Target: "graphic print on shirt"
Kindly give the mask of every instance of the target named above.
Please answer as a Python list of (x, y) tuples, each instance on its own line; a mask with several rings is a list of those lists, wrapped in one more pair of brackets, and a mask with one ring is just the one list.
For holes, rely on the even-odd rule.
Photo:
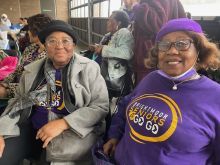
[(48, 109), (54, 111), (55, 113), (59, 113), (63, 110), (64, 110), (66, 114), (66, 111), (65, 106), (63, 98), (62, 84), (61, 79), (61, 72), (60, 70), (56, 70), (55, 75), (55, 91), (52, 90), (50, 86), (49, 88), (45, 78), (41, 83), (36, 89), (36, 91), (38, 94), (38, 99), (37, 97), (38, 102), (37, 106), (47, 107), (51, 107), (46, 109)]
[(177, 104), (169, 97), (165, 95), (158, 93), (152, 94), (146, 94), (142, 95), (135, 99), (127, 106), (126, 115), (127, 120), (130, 128), (130, 137), (135, 141), (139, 143), (152, 142), (159, 142), (167, 140), (174, 132), (176, 129), (179, 119), (182, 123), (182, 115), (180, 110)]
[(61, 110), (65, 107), (64, 104), (62, 90), (62, 84), (60, 80), (56, 80), (55, 83), (56, 87), (56, 91), (57, 92), (53, 93), (52, 98), (51, 105), (58, 108), (57, 109), (57, 110)]

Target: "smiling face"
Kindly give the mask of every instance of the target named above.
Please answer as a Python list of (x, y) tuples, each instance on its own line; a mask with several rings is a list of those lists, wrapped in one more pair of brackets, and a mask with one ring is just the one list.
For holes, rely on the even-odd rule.
[(51, 60), (53, 64), (56, 69), (62, 68), (67, 65), (72, 57), (74, 52), (75, 44), (72, 39), (67, 33), (61, 32), (52, 32), (46, 39), (46, 40), (45, 44), (48, 56)]
[[(170, 49), (166, 51), (161, 51), (159, 50), (158, 60), (159, 68), (167, 74), (173, 77), (178, 76), (184, 73), (195, 65), (198, 55), (197, 51), (193, 43), (190, 43), (190, 45), (188, 49), (183, 51), (180, 51), (176, 49), (174, 45), (172, 45)], [(186, 33), (179, 31), (177, 32), (173, 32), (168, 34), (163, 37), (161, 41), (164, 42), (173, 42), (185, 40), (192, 41), (192, 40)], [(180, 45), (175, 45), (178, 46)]]

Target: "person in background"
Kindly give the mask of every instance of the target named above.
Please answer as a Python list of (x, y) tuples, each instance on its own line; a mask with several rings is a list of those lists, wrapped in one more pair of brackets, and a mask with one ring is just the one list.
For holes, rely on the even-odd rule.
[(24, 52), (25, 48), (29, 46), (31, 44), (30, 41), (28, 33), (28, 21), (27, 23), (28, 18), (21, 18), (22, 20), (22, 25), (23, 27), (21, 28), (19, 33), (17, 34), (17, 38), (19, 47), (19, 51), (22, 53)]
[[(39, 40), (45, 45), (47, 53), (47, 57), (32, 63), (26, 66), (19, 84), (18, 90), (15, 97), (11, 99), (9, 104), (0, 118), (0, 164), (9, 165), (18, 165), (20, 161), (29, 156), (34, 160), (33, 164), (40, 165), (50, 164), (75, 165), (92, 165), (91, 148), (98, 138), (104, 133), (105, 125), (104, 119), (108, 112), (109, 103), (108, 98), (108, 94), (105, 82), (101, 75), (99, 65), (93, 61), (74, 53), (77, 41), (75, 33), (70, 25), (60, 20), (53, 20), (47, 24), (43, 30), (38, 33)], [(69, 143), (67, 148), (62, 148), (62, 144), (57, 144), (62, 150), (62, 155), (51, 160), (46, 155), (46, 147), (48, 153), (48, 145), (54, 145), (58, 136), (62, 138), (67, 130), (71, 131), (75, 138), (85, 140), (82, 145)], [(75, 160), (69, 161), (67, 159), (65, 153), (75, 149)], [(78, 154), (79, 150), (83, 150), (86, 145), (90, 147), (86, 153)], [(55, 152), (58, 150), (55, 148)]]
[(190, 12), (186, 12), (186, 18), (192, 19), (192, 16)]
[[(129, 19), (127, 14), (124, 11), (119, 10), (113, 11), (107, 22), (107, 30), (108, 34), (104, 36), (109, 36), (109, 40), (107, 45), (94, 45), (90, 46), (94, 49), (96, 55), (102, 57), (101, 67), (101, 71), (103, 76), (106, 81), (108, 89), (110, 101), (113, 97), (118, 97), (126, 95), (131, 92), (131, 76), (127, 76), (130, 78), (128, 79), (124, 79), (123, 82), (117, 82), (122, 84), (121, 85), (120, 90), (115, 91), (114, 84), (114, 80), (117, 80), (124, 76), (130, 70), (129, 65), (133, 56), (133, 51), (134, 39), (131, 33), (127, 28), (129, 23)], [(113, 108), (114, 110), (114, 105)]]
[(18, 21), (18, 23), (14, 24), (13, 27), (15, 29), (19, 29), (20, 32), (22, 28), (24, 28), (25, 25), (27, 25), (27, 18), (24, 18), (20, 17)]
[(26, 48), (21, 57), (20, 62), (15, 71), (6, 78), (5, 78), (3, 82), (0, 83), (0, 98), (5, 97), (13, 97), (15, 93), (15, 89), (18, 84), (19, 81), (25, 66), (30, 63), (34, 61), (38, 60), (46, 56), (46, 53), (44, 45), (41, 43), (37, 35), (46, 25), (48, 23), (52, 20), (48, 15), (42, 14), (38, 14), (31, 16), (28, 20), (29, 30), (28, 32), (30, 40), (30, 41), (32, 44)]
[(0, 21), (0, 31), (4, 31), (9, 32), (10, 31), (10, 27), (8, 27), (8, 26), (4, 24)]
[(178, 0), (141, 0), (139, 4), (135, 5), (133, 8), (134, 16), (133, 35), (135, 40), (134, 51), (133, 68), (135, 76), (135, 84), (137, 85), (145, 75), (152, 71), (152, 70), (147, 69), (144, 65), (144, 59), (146, 59), (151, 48), (153, 47), (155, 39), (156, 34), (162, 26), (164, 24), (169, 20), (172, 19), (186, 17), (186, 15), (182, 5), (180, 1)]
[(8, 47), (8, 41), (9, 43), (7, 36), (8, 32), (7, 34), (7, 31), (0, 31), (0, 49), (7, 49)]
[(220, 106), (219, 102), (220, 94), (220, 85), (208, 78), (197, 73), (197, 68), (206, 67), (213, 67), (213, 65), (219, 66), (220, 51), (214, 43), (209, 42), (198, 23), (188, 18), (172, 19), (162, 27), (156, 35), (155, 46), (152, 50), (147, 63), (148, 67), (156, 67), (159, 69), (148, 74), (138, 85), (132, 93), (124, 98), (118, 105), (118, 111), (113, 117), (111, 125), (108, 134), (109, 141), (104, 146), (104, 153), (114, 155), (117, 164), (123, 164), (142, 165), (144, 161), (144, 165), (168, 165), (172, 164), (185, 165), (194, 164), (198, 165), (215, 164), (220, 164)]
[(19, 31), (28, 31), (28, 18), (24, 17), (25, 18), (20, 18), (22, 26), (21, 30)]
[(120, 9), (124, 11), (128, 14), (130, 22), (133, 20), (133, 14), (134, 16), (133, 10), (133, 6), (139, 2), (139, 0), (123, 0), (123, 5)]
[(7, 15), (6, 14), (2, 14), (1, 16), (1, 20), (2, 24), (8, 26), (6, 27), (11, 27), (11, 25), (12, 25), (10, 20), (9, 20)]

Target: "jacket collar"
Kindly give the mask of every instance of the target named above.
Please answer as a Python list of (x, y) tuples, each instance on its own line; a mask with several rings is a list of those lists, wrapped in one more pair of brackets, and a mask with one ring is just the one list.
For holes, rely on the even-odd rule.
[[(44, 64), (47, 57), (45, 57), (30, 64), (24, 67), (25, 71), (25, 91), (29, 91), (37, 75), (40, 70), (41, 66), (42, 68)], [(68, 69), (71, 69), (70, 73), (71, 75), (71, 77), (75, 77), (80, 71), (82, 71), (85, 66), (89, 61), (84, 57), (75, 53), (71, 61), (72, 64), (70, 66), (72, 65), (72, 67)], [(73, 68), (75, 69), (72, 69)]]

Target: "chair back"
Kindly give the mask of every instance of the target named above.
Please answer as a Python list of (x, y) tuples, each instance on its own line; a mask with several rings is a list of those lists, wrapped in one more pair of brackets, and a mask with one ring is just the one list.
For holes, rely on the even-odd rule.
[(16, 50), (12, 50), (2, 49), (8, 56), (14, 56), (19, 58), (20, 56), (20, 52)]

